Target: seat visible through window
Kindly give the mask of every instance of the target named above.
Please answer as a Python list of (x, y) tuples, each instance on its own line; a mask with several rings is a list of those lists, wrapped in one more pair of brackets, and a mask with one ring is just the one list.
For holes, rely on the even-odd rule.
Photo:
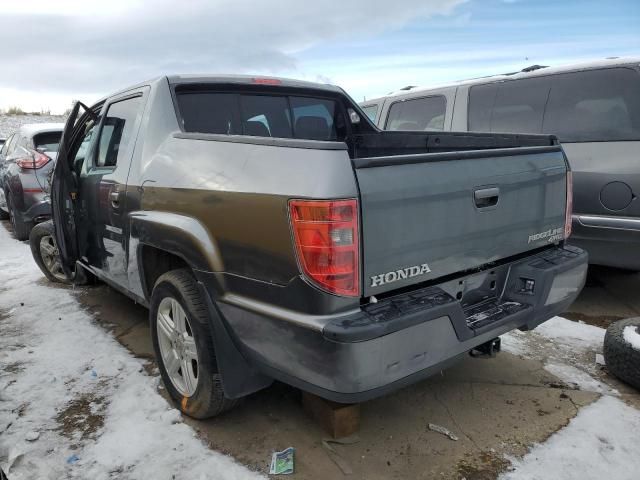
[(297, 118), (295, 125), (295, 134), (296, 138), (301, 138), (315, 140), (328, 140), (329, 138), (330, 131), (328, 123), (326, 119), (318, 116), (305, 116)]

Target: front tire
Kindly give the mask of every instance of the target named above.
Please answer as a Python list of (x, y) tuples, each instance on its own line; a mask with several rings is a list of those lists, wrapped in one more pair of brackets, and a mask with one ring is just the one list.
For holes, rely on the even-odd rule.
[(50, 220), (45, 222), (37, 224), (31, 231), (29, 237), (29, 241), (33, 257), (36, 263), (45, 276), (51, 281), (70, 285), (71, 281), (62, 270), (56, 242), (53, 222)]
[(216, 416), (233, 407), (237, 401), (225, 397), (215, 358), (213, 343), (213, 336), (206, 304), (202, 299), (193, 275), (189, 269), (178, 269), (163, 274), (157, 281), (152, 291), (150, 310), (151, 333), (156, 358), (165, 387), (178, 409), (188, 416), (199, 419)]

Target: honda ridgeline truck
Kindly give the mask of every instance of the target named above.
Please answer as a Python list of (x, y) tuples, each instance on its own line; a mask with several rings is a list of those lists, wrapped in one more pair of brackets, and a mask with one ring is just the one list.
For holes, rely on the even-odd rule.
[(582, 290), (587, 267), (587, 254), (563, 243), (570, 232), (571, 179), (563, 150), (554, 136), (544, 135), (380, 131), (344, 91), (333, 86), (273, 78), (210, 76), (162, 77), (116, 93), (89, 108), (77, 103), (65, 127), (52, 186), (53, 223), (38, 224), (30, 236), (35, 259), (50, 280), (82, 282), (93, 275), (149, 308), (153, 343), (162, 378), (172, 398), (184, 413), (199, 418), (215, 415), (231, 407), (237, 399), (270, 385), (276, 379), (340, 403), (364, 401), (420, 380), (513, 329), (529, 330), (565, 309)]

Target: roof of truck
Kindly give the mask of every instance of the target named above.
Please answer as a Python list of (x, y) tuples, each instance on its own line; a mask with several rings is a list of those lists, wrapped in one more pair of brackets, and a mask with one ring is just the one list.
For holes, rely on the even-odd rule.
[(221, 74), (187, 74), (185, 75), (172, 75), (167, 77), (170, 84), (193, 83), (226, 83), (249, 84), (258, 84), (282, 86), (286, 87), (309, 88), (332, 91), (335, 92), (342, 90), (338, 87), (330, 84), (313, 82), (287, 78), (258, 75), (243, 75)]
[(334, 85), (277, 77), (273, 77), (261, 75), (244, 75), (222, 74), (173, 74), (175, 75), (160, 76), (132, 85), (109, 94), (94, 103), (97, 104), (101, 103), (114, 96), (119, 95), (144, 86), (150, 86), (159, 82), (168, 82), (171, 84), (222, 83), (227, 84), (257, 84), (274, 85), (297, 88), (309, 88), (334, 92), (344, 93), (340, 87)]
[(534, 65), (517, 72), (468, 79), (442, 84), (420, 87), (412, 87), (394, 91), (384, 96), (362, 102), (361, 105), (365, 105), (375, 103), (385, 98), (397, 96), (401, 96), (412, 93), (434, 90), (441, 88), (487, 83), (492, 81), (509, 80), (535, 77), (553, 74), (609, 67), (628, 65), (635, 65), (640, 66), (640, 57), (635, 56), (633, 57), (615, 57), (555, 66)]

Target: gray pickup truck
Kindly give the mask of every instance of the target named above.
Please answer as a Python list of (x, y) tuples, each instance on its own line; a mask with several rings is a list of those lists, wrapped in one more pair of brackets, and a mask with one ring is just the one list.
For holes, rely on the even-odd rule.
[(337, 402), (364, 401), (427, 377), (474, 349), (495, 345), (495, 338), (513, 329), (530, 330), (564, 309), (576, 298), (586, 278), (587, 254), (563, 243), (570, 230), (570, 178), (564, 152), (553, 136), (508, 134), (399, 132), (381, 132), (339, 87), (283, 79), (227, 76), (171, 76), (148, 81), (110, 96), (90, 108), (75, 105), (64, 132), (52, 185), (53, 223), (39, 224), (30, 235), (34, 257), (49, 279), (82, 282), (94, 276), (149, 308), (153, 342), (162, 378), (172, 398), (184, 413), (201, 419), (229, 409), (239, 398), (270, 385), (276, 379)]

